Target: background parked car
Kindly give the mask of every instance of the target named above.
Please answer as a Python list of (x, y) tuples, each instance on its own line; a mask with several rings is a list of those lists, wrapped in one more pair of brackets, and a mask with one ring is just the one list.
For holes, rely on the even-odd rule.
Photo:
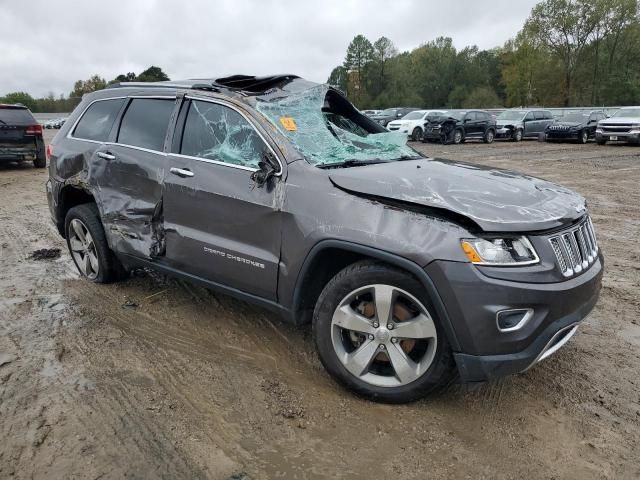
[(538, 109), (511, 109), (503, 112), (497, 116), (496, 120), (497, 126), (496, 137), (510, 139), (514, 141), (520, 141), (524, 138), (536, 138), (545, 132), (546, 128), (553, 120), (552, 112), (548, 110)]
[(45, 147), (42, 132), (42, 126), (36, 120), (28, 108), (19, 104), (0, 104), (0, 160), (17, 161), (32, 160), (36, 168), (44, 168), (46, 165), (46, 160)]
[(376, 115), (371, 116), (371, 118), (382, 126), (387, 127), (388, 123), (394, 120), (402, 118), (408, 113), (419, 109), (415, 108), (408, 108), (390, 108), (383, 111)]
[(609, 118), (599, 122), (596, 131), (596, 142), (600, 145), (604, 145), (608, 141), (625, 141), (629, 143), (640, 143), (640, 107), (623, 107), (618, 110)]
[(486, 143), (490, 143), (494, 141), (496, 130), (496, 124), (491, 115), (487, 112), (479, 110), (447, 110), (443, 115), (430, 118), (424, 125), (423, 142), (435, 141), (439, 141), (444, 144), (454, 143), (455, 144), (463, 143), (466, 139), (481, 139)]
[(405, 134), (415, 141), (422, 139), (425, 123), (429, 120), (443, 115), (446, 112), (442, 110), (417, 110), (407, 113), (402, 119), (392, 121), (387, 125), (387, 129), (391, 131), (398, 131)]
[(608, 118), (602, 110), (584, 110), (582, 111), (574, 111), (556, 119), (546, 127), (545, 134), (546, 141), (567, 140), (573, 140), (585, 144), (590, 138), (594, 138), (598, 121)]
[(366, 110), (363, 110), (362, 113), (368, 116), (371, 116), (379, 114), (382, 110), (375, 110), (370, 109)]

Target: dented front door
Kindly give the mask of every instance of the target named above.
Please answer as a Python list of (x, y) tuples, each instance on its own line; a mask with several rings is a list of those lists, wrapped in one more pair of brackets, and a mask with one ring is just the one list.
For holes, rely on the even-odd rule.
[(211, 102), (193, 100), (186, 104), (179, 118), (176, 133), (181, 139), (174, 143), (175, 154), (170, 154), (164, 194), (164, 220), (166, 239), (166, 260), (173, 267), (201, 278), (268, 299), (276, 299), (278, 268), (280, 254), (282, 183), (281, 177), (274, 178), (266, 185), (258, 187), (250, 178), (268, 147), (251, 122), (245, 116), (229, 106)]

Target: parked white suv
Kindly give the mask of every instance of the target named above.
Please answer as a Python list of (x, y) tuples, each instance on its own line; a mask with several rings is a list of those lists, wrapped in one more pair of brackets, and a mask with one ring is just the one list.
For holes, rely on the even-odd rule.
[(629, 143), (640, 143), (640, 107), (623, 107), (617, 111), (609, 118), (599, 122), (596, 131), (596, 142), (600, 145), (604, 145), (608, 141), (625, 141)]
[(417, 141), (421, 139), (424, 132), (424, 125), (427, 121), (429, 117), (437, 117), (443, 115), (445, 111), (439, 110), (415, 110), (417, 111), (410, 112), (401, 119), (392, 121), (387, 125), (387, 129), (391, 131), (398, 131), (405, 134), (410, 137), (412, 141)]

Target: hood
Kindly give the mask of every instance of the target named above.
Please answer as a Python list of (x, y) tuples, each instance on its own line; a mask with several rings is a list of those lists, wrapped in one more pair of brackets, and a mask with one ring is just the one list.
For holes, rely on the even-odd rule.
[(640, 118), (636, 117), (613, 117), (602, 120), (599, 123), (616, 125), (619, 124), (636, 124), (640, 123)]
[(473, 220), (482, 230), (489, 232), (519, 232), (545, 230), (559, 227), (584, 215), (586, 210), (584, 198), (568, 189), (540, 179), (513, 172), (477, 165), (438, 159), (422, 159), (385, 163), (332, 171), (329, 176), (334, 185), (349, 192), (410, 203), (427, 207), (446, 210)]
[(522, 120), (497, 120), (496, 122), (496, 126), (500, 127), (507, 126), (511, 125), (511, 126), (515, 125), (522, 124)]

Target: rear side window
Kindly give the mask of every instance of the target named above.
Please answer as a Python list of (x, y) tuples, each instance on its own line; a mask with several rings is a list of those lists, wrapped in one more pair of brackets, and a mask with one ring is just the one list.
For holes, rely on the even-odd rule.
[(107, 140), (110, 132), (118, 113), (124, 102), (124, 99), (114, 99), (110, 100), (95, 101), (85, 112), (73, 132), (73, 136), (77, 138), (103, 142)]
[(191, 101), (185, 124), (180, 149), (180, 153), (184, 155), (206, 159), (257, 169), (266, 146), (254, 128), (244, 117), (234, 110), (225, 106), (211, 102)]
[(543, 112), (539, 111), (535, 111), (537, 112), (534, 112), (534, 116), (536, 120), (542, 120), (544, 119), (544, 115)]
[(37, 124), (36, 120), (28, 109), (24, 108), (15, 108), (11, 107), (7, 108), (0, 107), (0, 119), (3, 124), (12, 125), (33, 125)]
[(543, 111), (544, 119), (548, 120), (552, 120), (553, 119), (553, 115), (551, 111)]
[(172, 99), (145, 99), (137, 98), (132, 99), (122, 119), (119, 130), (117, 142), (121, 144), (159, 151), (163, 150), (164, 141), (175, 101)]

